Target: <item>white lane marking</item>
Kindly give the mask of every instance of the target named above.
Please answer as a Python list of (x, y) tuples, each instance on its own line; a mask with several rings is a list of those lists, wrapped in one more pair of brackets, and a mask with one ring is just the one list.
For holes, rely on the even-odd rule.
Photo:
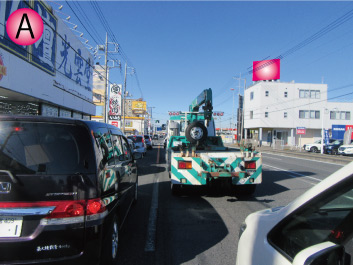
[[(318, 183), (313, 183), (304, 179), (299, 179), (299, 180), (314, 186)], [(296, 178), (297, 180), (298, 176), (288, 174), (288, 176), (293, 177), (291, 178)]]
[(301, 174), (297, 172), (287, 170), (275, 167), (269, 165), (263, 164), (264, 166), (276, 169), (280, 171), (282, 171), (290, 173), (295, 175), (296, 176), (292, 176), (289, 174), (291, 177), (295, 177), (299, 176), (307, 178), (320, 182), (323, 180), (316, 178), (304, 175), (305, 174)]
[(268, 159), (266, 158), (277, 160), (284, 160), (280, 158), (267, 157), (267, 156), (264, 158)]
[(262, 152), (260, 153), (267, 154), (277, 156), (290, 158), (302, 160), (315, 162), (327, 164), (330, 164), (343, 167), (344, 165), (336, 163), (327, 162), (323, 161), (314, 160), (306, 158), (301, 158), (290, 156), (275, 154), (266, 152)]
[(154, 179), (154, 181), (152, 195), (151, 207), (150, 210), (148, 226), (146, 239), (145, 250), (147, 252), (151, 252), (155, 251), (156, 233), (157, 218), (158, 208), (158, 203), (159, 183), (159, 179), (158, 177)]

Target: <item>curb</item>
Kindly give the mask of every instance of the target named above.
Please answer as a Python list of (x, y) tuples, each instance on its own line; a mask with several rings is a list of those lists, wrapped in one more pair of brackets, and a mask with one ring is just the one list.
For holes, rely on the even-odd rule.
[[(314, 153), (303, 151), (301, 152), (293, 150), (275, 150), (269, 147), (259, 147), (255, 149), (255, 150), (259, 152), (264, 153), (279, 155), (284, 155), (290, 157), (298, 158), (317, 161), (324, 162), (334, 163), (336, 164), (345, 165), (353, 161), (353, 157), (352, 157), (333, 155)], [(233, 144), (225, 144), (225, 146), (232, 148), (237, 148), (239, 147)]]

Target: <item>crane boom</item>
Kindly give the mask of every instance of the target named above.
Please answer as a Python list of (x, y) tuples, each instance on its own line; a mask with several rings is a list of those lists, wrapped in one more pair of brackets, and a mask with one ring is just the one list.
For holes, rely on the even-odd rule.
[(212, 116), (213, 105), (212, 100), (212, 90), (210, 87), (209, 89), (205, 89), (201, 94), (194, 99), (189, 107), (189, 111), (192, 112), (199, 112), (199, 108), (204, 104), (203, 111), (204, 109), (204, 117), (207, 122), (211, 120)]

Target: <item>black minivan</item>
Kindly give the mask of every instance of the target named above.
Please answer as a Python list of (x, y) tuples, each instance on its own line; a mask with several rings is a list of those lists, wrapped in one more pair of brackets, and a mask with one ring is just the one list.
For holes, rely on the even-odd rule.
[(132, 203), (137, 200), (138, 181), (136, 159), (142, 158), (140, 153), (133, 154), (128, 142), (121, 130), (114, 126), (98, 122), (37, 116), (0, 116), (0, 264), (60, 263), (71, 264), (114, 264), (117, 258), (119, 231)]

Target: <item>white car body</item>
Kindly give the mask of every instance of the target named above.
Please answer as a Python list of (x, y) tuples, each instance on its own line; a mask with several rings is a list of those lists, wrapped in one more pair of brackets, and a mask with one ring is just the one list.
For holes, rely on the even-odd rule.
[[(315, 208), (315, 203), (319, 204), (320, 195), (326, 198), (331, 197), (329, 195), (336, 194), (338, 189), (343, 185), (348, 189), (353, 189), (353, 162), (352, 162), (331, 175), (286, 206), (277, 208), (264, 210), (250, 214), (246, 219), (241, 230), (242, 233), (239, 239), (236, 265), (257, 265), (261, 264), (268, 265), (282, 265), (303, 264), (305, 263), (294, 263), (277, 250), (269, 241), (269, 233), (274, 229), (285, 233), (281, 228), (283, 223), (287, 223), (292, 224), (292, 219), (296, 221), (300, 218), (304, 217), (297, 212), (301, 213), (311, 209), (322, 209), (320, 208)], [(325, 218), (330, 218), (335, 217), (333, 212), (338, 209), (328, 207), (327, 212), (330, 217), (320, 216), (319, 221)], [(307, 215), (307, 224), (311, 224), (308, 221), (316, 220), (311, 215)], [(352, 201), (348, 201), (349, 205), (353, 208), (353, 202), (351, 197), (348, 197)], [(285, 217), (287, 219), (278, 225)], [(308, 231), (314, 233), (314, 229)], [(346, 183), (350, 183), (347, 187)], [(319, 196), (316, 200), (315, 196)], [(323, 207), (327, 207), (326, 203)], [(339, 211), (343, 211), (340, 207)], [(308, 207), (309, 204), (312, 208)]]
[[(307, 151), (313, 151), (312, 148), (314, 147), (318, 150), (316, 151), (321, 151), (321, 140), (318, 140), (313, 143), (303, 145), (306, 147), (304, 149)], [(337, 140), (333, 139), (329, 139), (329, 143), (332, 143)], [(326, 145), (324, 140), (324, 146)]]
[(345, 155), (353, 155), (353, 145), (343, 145), (339, 147), (338, 150), (338, 154)]
[(312, 146), (313, 147), (316, 147), (319, 152), (321, 149), (321, 140), (316, 140), (318, 141), (313, 142), (315, 143), (305, 144), (305, 150), (307, 151), (311, 151)]

